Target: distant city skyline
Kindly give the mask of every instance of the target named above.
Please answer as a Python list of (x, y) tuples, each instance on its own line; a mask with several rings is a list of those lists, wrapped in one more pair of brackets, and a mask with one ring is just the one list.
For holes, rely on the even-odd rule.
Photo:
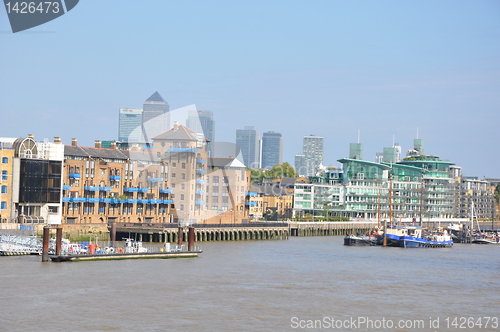
[[(8, 137), (34, 134), (38, 141), (58, 135), (68, 144), (75, 135), (81, 144), (92, 146), (95, 139), (112, 140), (117, 138), (116, 124), (119, 108), (143, 108), (143, 101), (157, 90), (168, 103), (171, 110), (194, 104), (201, 110), (213, 110), (217, 123), (216, 141), (234, 143), (234, 131), (246, 125), (252, 125), (261, 132), (273, 131), (281, 133), (284, 141), (283, 160), (292, 163), (302, 144), (302, 137), (311, 133), (324, 137), (323, 164), (339, 167), (338, 159), (349, 155), (349, 144), (357, 141), (358, 131), (363, 145), (363, 159), (373, 161), (377, 152), (392, 146), (394, 135), (403, 153), (412, 148), (417, 129), (426, 143), (426, 152), (461, 165), (466, 176), (499, 177), (500, 154), (495, 153), (499, 139), (500, 43), (499, 2), (492, 0), (475, 2), (443, 0), (436, 2), (401, 2), (392, 0), (347, 2), (326, 0), (313, 1), (236, 2), (229, 6), (222, 3), (197, 2), (195, 6), (189, 3), (151, 0), (151, 7), (134, 2), (86, 0), (62, 17), (26, 31), (13, 34), (5, 10), (0, 11), (0, 42), (4, 51), (0, 53), (0, 111), (2, 115), (1, 134)], [(124, 16), (141, 24), (123, 24)]]

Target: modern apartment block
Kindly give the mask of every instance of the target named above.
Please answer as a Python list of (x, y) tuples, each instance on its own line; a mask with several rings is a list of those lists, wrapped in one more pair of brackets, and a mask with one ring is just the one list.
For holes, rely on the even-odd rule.
[(241, 152), (245, 166), (251, 168), (260, 168), (260, 139), (259, 132), (255, 130), (253, 126), (245, 126), (244, 129), (238, 129), (236, 132), (236, 144), (239, 148)]
[[(487, 182), (471, 178), (460, 178), (456, 166), (435, 156), (425, 156), (418, 152), (397, 163), (389, 162), (380, 163), (348, 158), (340, 159), (344, 170), (327, 170), (324, 175), (310, 178), (310, 183), (296, 183), (294, 194), (294, 209), (295, 215), (309, 214), (313, 216), (330, 217), (343, 217), (352, 220), (361, 219), (401, 221), (405, 222), (422, 221), (463, 221), (467, 219), (472, 205), (476, 206), (475, 211), (479, 218), (491, 218), (495, 210), (492, 186), (487, 187)], [(422, 143), (419, 147), (424, 148)]]
[(262, 159), (261, 168), (271, 168), (276, 165), (282, 163), (283, 143), (283, 139), (281, 134), (271, 131), (263, 133), (262, 140)]
[(0, 210), (2, 222), (30, 224), (59, 224), (61, 220), (62, 209), (61, 198), (61, 185), (63, 174), (63, 147), (60, 138), (56, 137), (53, 142), (36, 143), (30, 134), (28, 138), (0, 138), (1, 146), (1, 167), (2, 175), (1, 179)]

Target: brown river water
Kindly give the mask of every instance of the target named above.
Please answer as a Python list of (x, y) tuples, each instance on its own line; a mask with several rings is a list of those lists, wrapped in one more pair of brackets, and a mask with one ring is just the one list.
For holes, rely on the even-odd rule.
[(411, 248), (345, 247), (342, 237), (295, 237), (285, 241), (253, 241), (201, 243), (204, 252), (197, 258), (55, 263), (42, 263), (38, 256), (0, 257), (0, 331), (329, 331), (500, 331), (500, 245), (455, 244), (453, 248)]

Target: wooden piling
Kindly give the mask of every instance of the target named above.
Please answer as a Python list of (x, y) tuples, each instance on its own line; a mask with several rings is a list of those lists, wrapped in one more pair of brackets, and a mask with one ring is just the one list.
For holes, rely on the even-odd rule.
[(48, 262), (49, 260), (49, 252), (50, 232), (50, 227), (48, 226), (44, 226), (43, 231), (43, 238), (42, 257), (42, 262)]

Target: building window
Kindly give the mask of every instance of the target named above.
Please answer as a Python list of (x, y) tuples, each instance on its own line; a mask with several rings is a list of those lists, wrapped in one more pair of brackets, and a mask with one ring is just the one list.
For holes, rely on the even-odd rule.
[(2, 160), (2, 164), (8, 164), (8, 157), (3, 157)]
[(172, 178), (175, 178), (176, 177), (176, 173), (172, 173)]
[(2, 172), (2, 180), (7, 180), (8, 171), (4, 170)]
[(174, 161), (172, 164), (172, 167), (176, 167), (176, 163)]
[(184, 205), (182, 204), (180, 204), (180, 210), (183, 211), (184, 209)]
[(186, 163), (182, 163), (181, 166), (182, 169), (186, 169)]
[(7, 202), (3, 201), (2, 200), (0, 209), (2, 210), (6, 210), (7, 208)]
[(181, 179), (184, 180), (186, 179), (186, 177), (185, 173), (181, 173)]
[(181, 194), (181, 195), (180, 199), (183, 200), (184, 200), (184, 194)]
[(7, 192), (7, 186), (3, 185), (1, 188), (1, 192), (2, 194), (6, 194)]

